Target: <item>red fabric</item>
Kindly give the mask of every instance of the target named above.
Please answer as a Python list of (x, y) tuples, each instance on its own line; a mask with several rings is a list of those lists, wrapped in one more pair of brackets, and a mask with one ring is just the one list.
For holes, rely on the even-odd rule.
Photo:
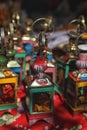
[[(37, 122), (31, 126), (28, 125), (30, 124), (28, 124), (25, 116), (23, 112), (20, 117), (14, 122), (9, 125), (5, 125), (2, 127), (0, 127), (0, 130), (45, 130), (45, 127), (49, 127), (49, 130), (62, 130), (66, 129), (70, 130), (71, 128), (75, 126), (82, 125), (82, 129), (79, 130), (86, 130), (87, 128), (87, 117), (82, 114), (76, 115), (78, 116), (73, 116), (69, 113), (68, 109), (67, 109), (64, 107), (62, 102), (60, 102), (58, 94), (55, 94), (54, 99), (54, 126), (53, 126), (50, 124), (42, 120), (41, 120)], [(17, 114), (17, 110), (16, 109), (12, 109), (11, 113), (15, 115)], [(5, 112), (6, 111), (2, 111), (1, 110), (0, 115)]]

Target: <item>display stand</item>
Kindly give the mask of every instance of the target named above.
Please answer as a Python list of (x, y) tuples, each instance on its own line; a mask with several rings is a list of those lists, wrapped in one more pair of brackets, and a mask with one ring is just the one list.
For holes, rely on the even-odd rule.
[(36, 80), (36, 79), (32, 82), (28, 89), (29, 89), (29, 104), (30, 102), (29, 109), (29, 125), (31, 125), (38, 121), (39, 120), (45, 120), (45, 121), (50, 123), (53, 124), (53, 119), (54, 103), (54, 84), (52, 83), (46, 78), (46, 80), (42, 82), (43, 79)]
[(22, 76), (21, 76), (23, 80), (25, 78), (26, 70), (26, 55), (25, 51), (21, 51), (23, 52), (17, 53), (15, 54), (15, 58), (19, 60), (19, 63), (21, 59), (22, 64), (21, 62), (21, 67), (22, 71), (21, 69), (22, 73)]
[[(10, 109), (16, 107), (17, 107), (17, 95), (18, 81), (18, 75), (15, 73), (9, 70), (1, 70), (0, 74), (2, 72), (3, 75), (6, 74), (6, 76), (0, 77), (0, 110)], [(9, 74), (10, 72), (10, 76)]]
[(64, 96), (66, 96), (66, 92), (67, 84), (68, 75), (70, 71), (75, 69), (75, 59), (64, 59), (64, 55), (63, 57), (61, 56), (60, 58), (56, 59), (57, 69), (57, 79), (56, 77), (57, 84), (57, 88), (55, 89), (59, 92), (60, 90), (61, 92)]
[(70, 72), (69, 75), (67, 88), (66, 93), (66, 101), (65, 101), (68, 107), (71, 111), (74, 115), (75, 114), (79, 112), (86, 111), (87, 111), (87, 80), (78, 79), (78, 78), (74, 76), (72, 72)]

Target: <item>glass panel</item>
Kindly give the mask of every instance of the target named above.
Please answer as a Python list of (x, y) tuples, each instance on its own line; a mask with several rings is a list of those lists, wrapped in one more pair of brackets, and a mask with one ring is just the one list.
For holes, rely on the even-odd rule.
[(11, 83), (7, 84), (0, 84), (0, 104), (4, 104), (13, 103), (15, 102), (15, 84)]
[(67, 99), (70, 104), (74, 107), (76, 106), (76, 85), (74, 81), (70, 79), (68, 80), (67, 89)]
[(33, 101), (32, 99), (33, 104), (32, 102), (33, 106), (32, 105), (33, 110), (31, 111), (36, 112), (50, 112), (52, 108), (51, 109), (52, 105), (51, 107), (52, 99), (52, 93), (50, 92), (36, 92), (38, 93), (33, 93), (32, 96)]
[(78, 99), (77, 104), (78, 106), (81, 105), (85, 104), (83, 105), (87, 104), (87, 86), (83, 87), (80, 87), (78, 90)]
[(58, 69), (57, 76), (57, 82), (60, 88), (60, 91), (61, 89), (63, 93), (64, 92), (65, 80), (65, 70), (63, 68), (59, 67)]

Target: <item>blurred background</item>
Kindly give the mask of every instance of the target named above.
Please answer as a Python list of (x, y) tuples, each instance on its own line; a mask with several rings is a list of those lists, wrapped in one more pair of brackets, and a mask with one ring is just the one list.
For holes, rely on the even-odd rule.
[[(81, 14), (86, 16), (87, 14), (87, 0), (19, 0), (22, 1), (22, 8), (25, 9), (25, 10), (28, 15), (28, 17), (33, 17), (33, 18), (37, 16), (44, 15), (53, 15), (55, 18), (60, 20), (61, 18), (61, 22), (65, 22), (63, 20), (63, 18), (67, 18), (68, 19), (73, 17), (77, 17), (77, 16), (81, 15)], [(66, 20), (65, 21), (66, 23)]]
[(22, 20), (24, 20), (26, 18), (31, 18), (35, 19), (39, 17), (42, 17), (50, 15), (54, 17), (56, 21), (57, 25), (63, 24), (67, 24), (68, 22), (74, 18), (79, 16), (80, 15), (84, 15), (86, 18), (87, 14), (87, 0), (0, 0), (0, 18), (1, 20), (3, 16), (3, 12), (2, 9), (6, 10), (7, 9), (9, 13), (7, 14), (10, 15), (10, 13), (16, 10), (16, 11), (20, 11), (22, 16)]

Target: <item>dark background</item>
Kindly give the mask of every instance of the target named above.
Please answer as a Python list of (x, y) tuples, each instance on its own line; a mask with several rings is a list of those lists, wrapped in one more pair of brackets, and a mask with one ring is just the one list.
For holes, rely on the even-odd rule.
[(22, 5), (22, 9), (24, 9), (26, 11), (27, 15), (29, 18), (33, 18), (33, 19), (37, 17), (41, 17), (51, 15), (54, 17), (57, 24), (58, 25), (62, 25), (60, 24), (64, 25), (67, 24), (72, 20), (80, 16), (80, 15), (84, 15), (86, 19), (87, 15), (87, 0), (21, 0), (22, 4), (20, 5)]
[[(36, 19), (34, 18), (41, 17), (50, 15), (53, 16), (56, 20), (57, 22), (55, 23), (60, 24), (68, 24), (71, 20), (76, 18), (77, 17), (81, 15), (84, 15), (87, 20), (87, 0), (0, 0), (0, 4), (4, 2), (6, 5), (6, 7), (8, 7), (10, 12), (9, 13), (10, 16), (11, 11), (17, 10), (19, 11), (20, 9), (22, 13), (20, 14), (24, 14), (22, 16), (22, 21), (25, 21), (23, 20), (27, 18), (25, 17)], [(11, 2), (14, 4), (9, 7), (8, 5), (10, 4), (7, 5), (7, 3), (11, 3)], [(1, 4), (0, 9), (2, 9), (2, 5)], [(21, 5), (21, 10), (20, 8)]]
[(86, 14), (85, 9), (86, 11), (87, 5), (87, 0), (22, 0), (22, 8), (24, 8), (28, 14), (28, 16), (32, 16), (30, 15), (38, 13), (45, 14), (49, 12), (54, 13), (56, 15), (58, 14), (59, 15), (58, 13), (60, 12), (57, 12), (58, 8), (59, 8), (61, 7), (61, 11), (63, 14), (66, 10), (65, 11), (63, 7), (62, 9), (61, 4), (63, 4), (64, 1), (66, 3), (67, 1), (69, 8), (69, 12), (67, 13), (72, 13), (70, 12), (78, 14), (82, 12), (82, 13)]

